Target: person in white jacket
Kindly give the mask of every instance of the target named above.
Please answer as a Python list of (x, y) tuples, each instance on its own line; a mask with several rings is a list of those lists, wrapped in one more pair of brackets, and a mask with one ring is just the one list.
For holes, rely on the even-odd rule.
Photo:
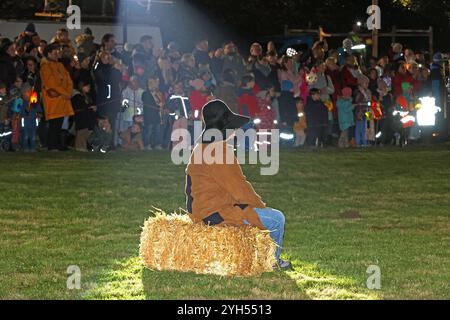
[(133, 117), (136, 115), (141, 115), (143, 112), (143, 104), (142, 97), (144, 90), (139, 87), (139, 83), (137, 77), (131, 77), (127, 87), (123, 90), (122, 95), (122, 104), (124, 107), (124, 111), (120, 114), (120, 118), (119, 131), (123, 132), (133, 125)]

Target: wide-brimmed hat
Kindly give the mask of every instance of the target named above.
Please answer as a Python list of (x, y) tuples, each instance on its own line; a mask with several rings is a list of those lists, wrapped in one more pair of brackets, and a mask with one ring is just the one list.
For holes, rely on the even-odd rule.
[(222, 140), (226, 140), (228, 138), (227, 134), (227, 130), (236, 130), (241, 128), (250, 122), (250, 118), (234, 113), (223, 101), (219, 100), (212, 100), (204, 106), (202, 111), (203, 121), (205, 125), (205, 129), (202, 135), (202, 141), (207, 143), (210, 142), (215, 142), (213, 141), (204, 141), (203, 137), (206, 131), (212, 129), (219, 130), (222, 134)]

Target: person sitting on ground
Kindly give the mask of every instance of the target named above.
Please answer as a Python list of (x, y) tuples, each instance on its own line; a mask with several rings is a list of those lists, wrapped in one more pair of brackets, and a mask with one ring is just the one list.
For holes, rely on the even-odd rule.
[(137, 123), (133, 123), (126, 131), (121, 133), (120, 136), (122, 140), (122, 147), (124, 151), (141, 151), (145, 150), (143, 141), (142, 130), (141, 126)]
[[(233, 113), (223, 101), (213, 100), (204, 106), (202, 112), (205, 129), (199, 143), (195, 146), (186, 171), (186, 184), (187, 210), (191, 219), (195, 223), (202, 223), (213, 226), (240, 226), (249, 225), (257, 227), (263, 230), (269, 230), (271, 236), (278, 246), (276, 253), (279, 269), (291, 269), (291, 263), (281, 260), (280, 256), (282, 248), (285, 225), (285, 217), (281, 212), (267, 207), (244, 176), (241, 168), (234, 154), (233, 147), (228, 145), (227, 141), (232, 140), (236, 131), (250, 122), (250, 118)], [(210, 165), (212, 159), (206, 159), (202, 150), (213, 147), (217, 150), (222, 150), (223, 159), (214, 159)], [(207, 135), (215, 133), (218, 135), (213, 139), (208, 139)], [(211, 155), (217, 158), (218, 154)]]
[(97, 125), (92, 132), (88, 138), (87, 142), (90, 147), (90, 150), (94, 152), (99, 152), (106, 153), (110, 148), (111, 150), (112, 136), (113, 132), (109, 121), (107, 117), (99, 117), (97, 120)]

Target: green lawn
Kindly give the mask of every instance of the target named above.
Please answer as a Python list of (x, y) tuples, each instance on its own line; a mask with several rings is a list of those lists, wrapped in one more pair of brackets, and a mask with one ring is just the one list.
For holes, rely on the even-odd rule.
[[(91, 154), (0, 154), (0, 299), (9, 299), (305, 299), (450, 299), (450, 145), (428, 149), (414, 148), (402, 150), (394, 149), (303, 151), (284, 151), (281, 156), (281, 169), (278, 176), (259, 176), (259, 167), (245, 167), (246, 174), (269, 205), (283, 211), (287, 217), (285, 256), (294, 262), (295, 272), (265, 274), (258, 278), (225, 278), (144, 270), (139, 261), (138, 252), (140, 230), (153, 205), (170, 212), (184, 206), (184, 168), (172, 165), (168, 153), (156, 153), (95, 155)], [(82, 289), (74, 292), (66, 288), (68, 265), (78, 265), (82, 273)], [(366, 289), (367, 267), (377, 264), (381, 270), (381, 290), (374, 291)], [(352, 219), (342, 213), (355, 210), (360, 218)]]

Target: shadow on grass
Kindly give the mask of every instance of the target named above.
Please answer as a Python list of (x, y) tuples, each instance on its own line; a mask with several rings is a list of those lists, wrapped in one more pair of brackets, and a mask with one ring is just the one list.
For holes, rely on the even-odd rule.
[(192, 300), (199, 299), (216, 299), (220, 300), (231, 299), (266, 300), (290, 300), (329, 299), (377, 299), (377, 296), (357, 286), (354, 279), (336, 276), (319, 269), (313, 264), (301, 261), (294, 261), (295, 271), (267, 273), (261, 276), (248, 278), (211, 276), (199, 275), (192, 273), (166, 272), (152, 271), (144, 268), (138, 256), (115, 262), (113, 268), (102, 272), (97, 278), (96, 283), (91, 283), (86, 286), (83, 298), (96, 300), (121, 299), (155, 300), (176, 299), (188, 299)]

